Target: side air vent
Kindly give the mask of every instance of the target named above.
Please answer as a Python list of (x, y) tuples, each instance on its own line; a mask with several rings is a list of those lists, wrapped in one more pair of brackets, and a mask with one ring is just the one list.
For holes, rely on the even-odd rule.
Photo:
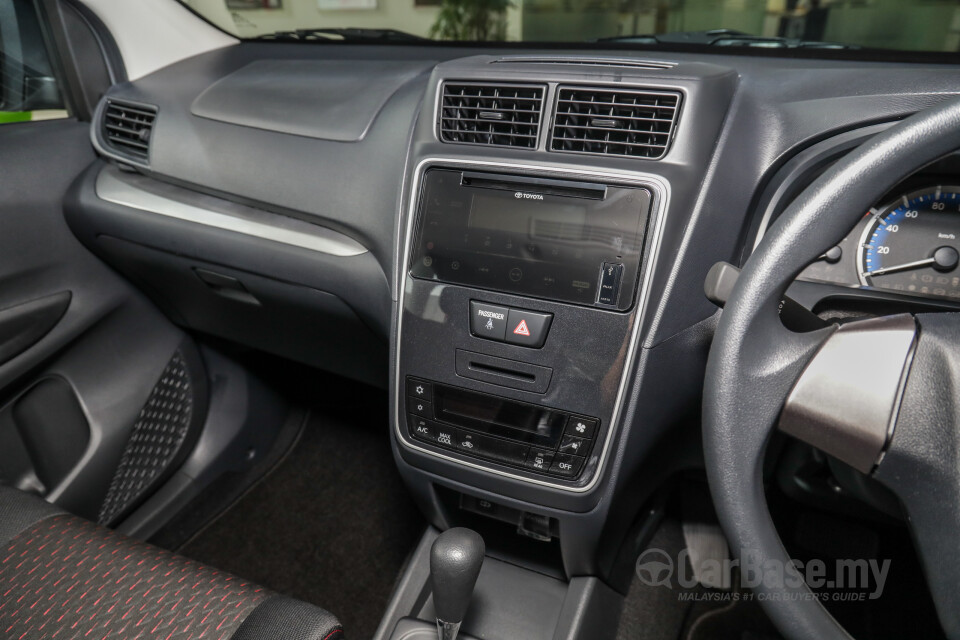
[(156, 107), (109, 100), (104, 110), (101, 127), (102, 138), (106, 146), (124, 156), (145, 163), (149, 157), (150, 140), (157, 113)]
[(444, 83), (442, 87), (439, 123), (441, 142), (529, 148), (536, 148), (542, 115), (545, 87), (541, 85), (502, 85), (471, 83)]
[(550, 151), (626, 156), (653, 159), (662, 158), (666, 153), (674, 132), (680, 105), (680, 94), (676, 92), (615, 90), (574, 87), (558, 87)]

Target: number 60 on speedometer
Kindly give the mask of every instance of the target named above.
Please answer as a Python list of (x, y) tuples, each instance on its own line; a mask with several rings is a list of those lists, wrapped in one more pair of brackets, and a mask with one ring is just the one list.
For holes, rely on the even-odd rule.
[(865, 228), (859, 244), (858, 268), (861, 285), (933, 297), (960, 298), (960, 195), (960, 187), (933, 187), (904, 195), (896, 201), (871, 214), (873, 219)]

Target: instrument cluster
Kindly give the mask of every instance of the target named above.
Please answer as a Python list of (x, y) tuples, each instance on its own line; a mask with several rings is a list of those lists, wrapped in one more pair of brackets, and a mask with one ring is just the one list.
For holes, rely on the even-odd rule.
[(822, 255), (802, 272), (798, 280), (831, 284), (942, 301), (960, 302), (960, 184), (960, 178), (951, 184), (927, 183), (899, 191), (868, 211), (854, 228), (842, 241)]

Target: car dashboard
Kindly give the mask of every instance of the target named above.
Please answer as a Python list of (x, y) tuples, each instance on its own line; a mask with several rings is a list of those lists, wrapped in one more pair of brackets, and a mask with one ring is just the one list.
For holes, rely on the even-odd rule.
[[(422, 510), (438, 525), (456, 523), (465, 511), (517, 525), (531, 535), (554, 541), (566, 576), (605, 574), (635, 512), (670, 474), (700, 466), (699, 409), (705, 363), (718, 308), (702, 293), (705, 275), (720, 260), (740, 265), (797, 194), (835, 160), (880, 130), (954, 91), (955, 70), (947, 66), (754, 55), (605, 51), (474, 50), (449, 46), (322, 45), (251, 41), (192, 58), (111, 90), (101, 101), (90, 132), (103, 159), (77, 180), (66, 203), (67, 221), (85, 244), (149, 293), (156, 303), (181, 325), (315, 366), (391, 391), (390, 437), (401, 473)], [(801, 273), (788, 295), (816, 312), (838, 318), (868, 315), (880, 305), (914, 308), (955, 305), (960, 295), (957, 267), (960, 230), (960, 166), (949, 159), (895, 186), (844, 240)]]

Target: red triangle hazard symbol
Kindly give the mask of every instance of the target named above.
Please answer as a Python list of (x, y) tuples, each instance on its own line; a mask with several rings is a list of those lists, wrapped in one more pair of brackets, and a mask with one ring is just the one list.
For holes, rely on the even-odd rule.
[(530, 332), (525, 321), (526, 320), (521, 320), (521, 321), (514, 330), (513, 333), (518, 335), (525, 336), (530, 336)]

